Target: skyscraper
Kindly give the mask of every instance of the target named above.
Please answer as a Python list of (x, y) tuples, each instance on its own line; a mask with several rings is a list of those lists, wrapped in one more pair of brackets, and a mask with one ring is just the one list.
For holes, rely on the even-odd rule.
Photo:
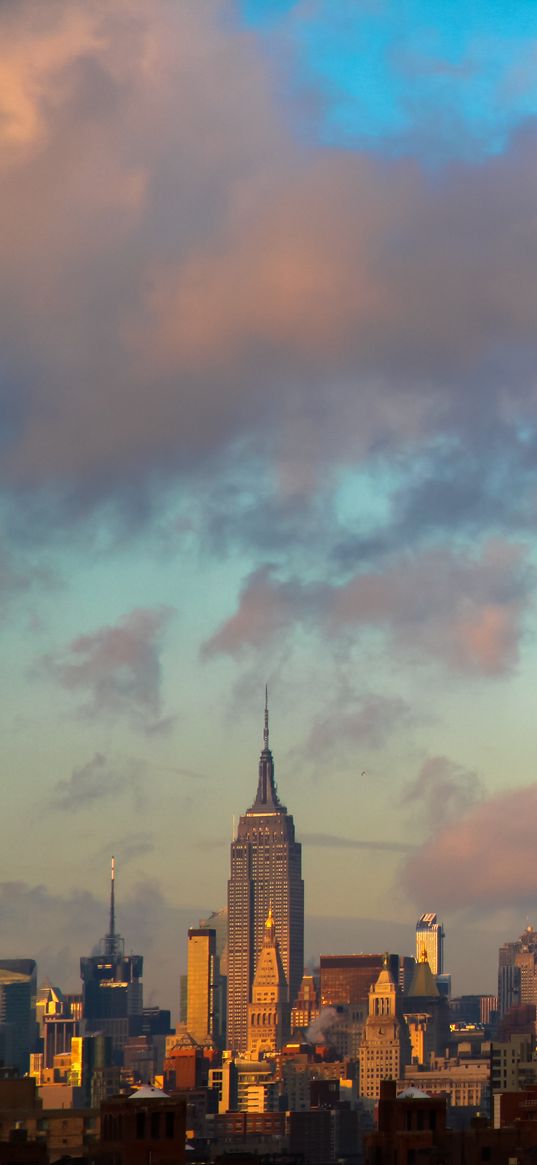
[(432, 974), (436, 976), (443, 974), (443, 951), (444, 933), (442, 924), (438, 922), (436, 913), (424, 913), (418, 920), (416, 927), (416, 960), (419, 964), (425, 951)]
[(101, 942), (100, 954), (80, 958), (80, 972), (83, 983), (83, 999), (85, 1026), (88, 1033), (99, 1031), (111, 1036), (114, 1052), (120, 1052), (129, 1036), (141, 1033), (143, 1006), (143, 957), (139, 955), (124, 955), (124, 939), (115, 930), (115, 863), (112, 857), (111, 876), (110, 917), (109, 931)]
[(280, 957), (272, 913), (270, 909), (265, 925), (264, 943), (259, 956), (252, 989), (252, 1000), (248, 1008), (248, 1056), (256, 1058), (279, 1051), (289, 1036), (289, 1008), (287, 996), (287, 986)]
[(273, 757), (269, 747), (268, 705), (266, 698), (263, 749), (260, 756), (258, 787), (254, 803), (240, 819), (236, 836), (231, 846), (231, 874), (228, 886), (228, 981), (227, 1046), (236, 1051), (246, 1051), (248, 1035), (248, 1006), (259, 955), (263, 945), (266, 919), (271, 909), (290, 1002), (294, 1001), (299, 989), (303, 972), (304, 920), (304, 892), (301, 874), (301, 845), (296, 842), (293, 819), (279, 799), (275, 783)]
[(216, 968), (216, 931), (209, 927), (189, 928), (188, 935), (187, 1017), (187, 1028), (190, 1035), (199, 1043), (215, 1036), (215, 990)]

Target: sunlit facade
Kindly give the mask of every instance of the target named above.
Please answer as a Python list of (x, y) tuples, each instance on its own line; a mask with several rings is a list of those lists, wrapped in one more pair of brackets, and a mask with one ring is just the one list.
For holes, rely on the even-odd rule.
[(293, 818), (279, 800), (275, 784), (273, 756), (269, 748), (268, 712), (265, 708), (264, 747), (260, 757), (258, 788), (254, 804), (240, 819), (236, 837), (231, 846), (231, 874), (228, 886), (228, 979), (227, 1046), (235, 1051), (246, 1051), (248, 1039), (248, 1008), (255, 971), (264, 939), (265, 921), (271, 908), (287, 989), (288, 999), (293, 1002), (299, 990), (303, 972), (304, 950), (304, 891), (301, 873), (301, 846), (295, 839)]

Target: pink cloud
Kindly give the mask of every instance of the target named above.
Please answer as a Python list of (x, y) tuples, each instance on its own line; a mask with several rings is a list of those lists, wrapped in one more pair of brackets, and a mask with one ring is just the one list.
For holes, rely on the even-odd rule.
[(535, 865), (535, 821), (537, 813), (537, 783), (497, 794), (474, 805), (439, 829), (414, 853), (406, 860), (403, 871), (403, 884), (416, 903), (422, 902), (425, 886), (429, 897), (439, 909), (460, 908), (472, 906), (492, 910), (534, 902), (537, 895), (537, 871)]
[(212, 636), (204, 644), (202, 651), (205, 658), (218, 653), (236, 655), (246, 648), (259, 648), (286, 629), (294, 617), (296, 606), (296, 592), (292, 584), (279, 583), (272, 578), (268, 567), (263, 567), (253, 573), (248, 579), (241, 595), (236, 613)]
[(86, 715), (109, 716), (126, 716), (147, 731), (153, 731), (162, 722), (160, 649), (162, 636), (172, 613), (167, 607), (154, 610), (137, 609), (125, 616), (116, 624), (76, 638), (70, 644), (67, 653), (45, 659), (46, 667), (68, 691), (80, 692), (84, 699), (82, 710)]
[(343, 584), (306, 584), (296, 578), (281, 582), (267, 566), (250, 575), (239, 598), (237, 610), (205, 644), (204, 654), (226, 653), (234, 655), (246, 648), (257, 649), (299, 624), (316, 625), (321, 635), (344, 640), (370, 628), (379, 628), (391, 639), (393, 648), (410, 657), (431, 659), (455, 671), (497, 676), (511, 669), (517, 661), (523, 619), (528, 603), (530, 574), (522, 548), (498, 540), (486, 543), (478, 552), (458, 552), (443, 548), (392, 558), (383, 570), (362, 572)]
[[(10, 483), (69, 482), (104, 493), (164, 467), (187, 470), (245, 440), (257, 455), (274, 456), (286, 489), (317, 482), (327, 462), (363, 458), (373, 447), (468, 423), (479, 438), (482, 416), (500, 416), (507, 382), (513, 399), (531, 408), (535, 308), (533, 190), (536, 153), (531, 135), (522, 136), (501, 154), (471, 166), (454, 162), (438, 184), (407, 157), (383, 161), (358, 151), (295, 149), (255, 38), (219, 19), (219, 6), (119, 0), (113, 5), (19, 3), (0, 9), (4, 108), (0, 126), (3, 177), (0, 210), (11, 229), (0, 238), (0, 341), (15, 375), (13, 394), (6, 403), (10, 440), (1, 463)], [(516, 377), (509, 377), (511, 352), (517, 352)]]

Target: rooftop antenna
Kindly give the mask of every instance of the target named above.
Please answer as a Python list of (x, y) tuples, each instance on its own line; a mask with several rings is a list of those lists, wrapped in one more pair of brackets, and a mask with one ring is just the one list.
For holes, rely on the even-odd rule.
[(269, 724), (268, 701), (268, 683), (265, 686), (265, 699), (264, 722), (264, 749), (267, 750), (269, 749)]
[(110, 911), (109, 934), (112, 941), (115, 937), (115, 857), (112, 855), (111, 862), (111, 881), (110, 904)]

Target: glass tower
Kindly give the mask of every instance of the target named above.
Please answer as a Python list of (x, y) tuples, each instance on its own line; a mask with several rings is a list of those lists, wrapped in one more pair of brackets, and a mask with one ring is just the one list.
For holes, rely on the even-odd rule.
[(303, 973), (304, 949), (304, 890), (301, 872), (301, 846), (295, 839), (293, 818), (279, 799), (275, 783), (273, 757), (269, 746), (268, 707), (265, 699), (265, 717), (263, 747), (260, 757), (258, 787), (254, 803), (240, 819), (236, 836), (231, 846), (231, 874), (228, 884), (228, 971), (227, 1046), (238, 1053), (246, 1050), (248, 1037), (248, 1009), (253, 981), (264, 939), (265, 922), (271, 909), (290, 1002), (297, 997)]

